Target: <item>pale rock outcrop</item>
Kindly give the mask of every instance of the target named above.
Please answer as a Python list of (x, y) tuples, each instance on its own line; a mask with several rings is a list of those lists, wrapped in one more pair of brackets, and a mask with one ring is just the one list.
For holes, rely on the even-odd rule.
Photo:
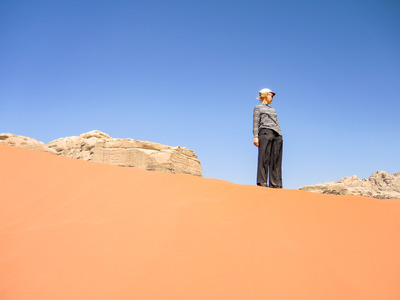
[(368, 179), (361, 179), (356, 175), (341, 178), (338, 182), (329, 182), (321, 184), (312, 185), (300, 187), (300, 190), (327, 194), (344, 195), (355, 195), (366, 196), (381, 199), (400, 199), (400, 172), (392, 174), (389, 174), (384, 171), (377, 171), (371, 175)]
[(19, 147), (28, 149), (40, 151), (48, 153), (56, 154), (55, 150), (48, 147), (42, 142), (29, 137), (21, 136), (9, 133), (1, 133), (0, 136), (0, 144), (11, 146)]
[(94, 130), (80, 135), (62, 138), (53, 141), (47, 144), (28, 137), (5, 133), (0, 134), (0, 144), (14, 146), (61, 155), (83, 160), (115, 165), (126, 167), (136, 167), (156, 171), (161, 171), (171, 173), (184, 173), (198, 176), (202, 176), (201, 164), (194, 151), (187, 148), (178, 146), (174, 147), (152, 142), (135, 140), (127, 138), (123, 139), (113, 138), (107, 134), (98, 130)]
[(184, 173), (198, 176), (202, 176), (201, 164), (194, 151), (180, 146), (174, 147), (152, 142), (135, 140), (127, 138), (123, 139), (113, 138), (107, 134), (100, 131), (95, 130), (90, 132), (84, 133), (79, 136), (75, 136), (58, 139), (47, 144), (48, 147), (56, 151), (57, 154), (79, 159), (127, 167), (136, 167), (156, 171), (162, 171), (172, 173)]

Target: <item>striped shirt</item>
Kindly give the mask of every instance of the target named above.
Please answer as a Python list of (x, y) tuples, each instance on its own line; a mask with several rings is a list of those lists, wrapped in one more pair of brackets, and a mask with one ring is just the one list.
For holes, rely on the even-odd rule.
[(253, 114), (253, 131), (254, 137), (258, 137), (258, 132), (263, 128), (271, 129), (275, 131), (280, 135), (282, 135), (280, 127), (275, 109), (266, 104), (262, 103), (256, 106), (255, 106)]

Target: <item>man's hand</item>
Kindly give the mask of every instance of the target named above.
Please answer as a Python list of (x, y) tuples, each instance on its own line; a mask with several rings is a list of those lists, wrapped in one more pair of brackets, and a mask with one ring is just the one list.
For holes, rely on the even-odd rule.
[(258, 137), (255, 137), (254, 140), (254, 145), (257, 147), (259, 147), (259, 141)]

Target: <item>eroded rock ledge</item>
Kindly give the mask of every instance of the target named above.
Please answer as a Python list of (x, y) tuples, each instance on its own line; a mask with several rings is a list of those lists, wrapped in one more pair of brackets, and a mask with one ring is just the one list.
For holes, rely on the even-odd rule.
[(80, 135), (62, 138), (52, 141), (48, 145), (28, 137), (21, 136), (5, 133), (0, 134), (0, 144), (15, 146), (61, 155), (83, 160), (115, 165), (126, 167), (136, 167), (156, 171), (161, 171), (171, 173), (184, 173), (198, 176), (202, 176), (201, 164), (194, 151), (187, 148), (178, 146), (174, 147), (147, 141), (142, 141), (126, 138), (125, 139), (113, 138), (107, 134), (98, 130), (94, 130)]
[(384, 171), (377, 171), (371, 175), (368, 179), (361, 179), (356, 175), (341, 178), (338, 182), (330, 182), (319, 184), (300, 187), (300, 190), (308, 191), (327, 194), (344, 195), (355, 195), (366, 196), (381, 199), (400, 199), (400, 172), (389, 174)]

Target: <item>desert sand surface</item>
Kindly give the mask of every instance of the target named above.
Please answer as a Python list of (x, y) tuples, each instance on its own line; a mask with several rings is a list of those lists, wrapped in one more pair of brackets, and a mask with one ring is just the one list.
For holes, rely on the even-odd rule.
[(0, 197), (0, 300), (37, 299), (300, 299), (369, 299), (400, 300), (400, 199), (382, 200), (357, 196), (340, 196), (317, 194), (298, 190), (274, 189), (245, 185), (181, 174), (171, 174), (99, 164), (20, 148), (0, 145), (1, 188)]

